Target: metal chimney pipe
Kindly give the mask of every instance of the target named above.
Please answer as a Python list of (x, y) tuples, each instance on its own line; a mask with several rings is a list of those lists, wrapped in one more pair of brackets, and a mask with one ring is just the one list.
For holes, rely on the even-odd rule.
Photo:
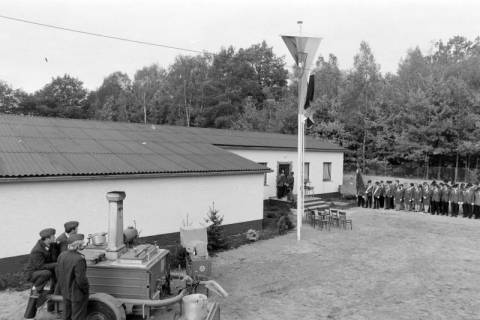
[(106, 193), (106, 197), (109, 203), (108, 235), (108, 243), (106, 253), (106, 258), (110, 260), (116, 260), (121, 252), (125, 247), (123, 240), (123, 201), (126, 196), (125, 192), (121, 191), (114, 191)]

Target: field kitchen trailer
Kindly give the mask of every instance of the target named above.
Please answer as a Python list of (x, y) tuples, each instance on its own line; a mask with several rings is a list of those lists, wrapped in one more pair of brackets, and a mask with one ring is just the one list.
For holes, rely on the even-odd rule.
[[(106, 194), (109, 205), (108, 233), (100, 233), (89, 236), (89, 244), (81, 251), (87, 262), (87, 275), (90, 286), (90, 294), (87, 320), (125, 320), (127, 315), (140, 315), (146, 320), (153, 312), (162, 319), (177, 319), (188, 320), (192, 319), (211, 320), (220, 320), (220, 309), (218, 303), (208, 301), (204, 295), (197, 294), (189, 295), (195, 292), (198, 287), (203, 287), (224, 297), (228, 295), (215, 281), (210, 280), (200, 281), (183, 274), (181, 279), (175, 279), (174, 273), (170, 274), (170, 255), (169, 251), (152, 244), (144, 244), (134, 245), (134, 239), (138, 236), (138, 232), (132, 226), (123, 231), (123, 201), (126, 195), (121, 191), (113, 191)], [(49, 295), (47, 299), (55, 302), (57, 311), (63, 297), (57, 295)], [(171, 286), (174, 282), (178, 286)]]

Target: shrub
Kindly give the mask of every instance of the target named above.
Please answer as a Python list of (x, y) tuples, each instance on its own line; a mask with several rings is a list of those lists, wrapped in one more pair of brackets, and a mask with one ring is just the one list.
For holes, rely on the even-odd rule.
[(206, 222), (209, 223), (213, 223), (207, 228), (208, 244), (208, 250), (214, 251), (228, 248), (227, 247), (227, 244), (222, 234), (221, 225), (223, 221), (223, 216), (219, 216), (219, 210), (215, 209), (214, 202), (208, 211)]

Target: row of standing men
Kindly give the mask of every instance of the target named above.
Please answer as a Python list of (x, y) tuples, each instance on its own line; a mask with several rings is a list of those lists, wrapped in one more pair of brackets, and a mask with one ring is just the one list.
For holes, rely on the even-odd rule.
[[(84, 256), (78, 251), (84, 248), (84, 235), (78, 233), (79, 222), (75, 221), (70, 221), (64, 224), (65, 232), (55, 238), (56, 230), (52, 228), (42, 229), (39, 234), (40, 238), (31, 251), (25, 270), (26, 280), (33, 283), (31, 295), (36, 298), (35, 301), (45, 295), (44, 288), (50, 281), (50, 289), (48, 293), (53, 293), (62, 295), (63, 299), (63, 318), (66, 320), (84, 320), (86, 317), (89, 292), (89, 285), (86, 273), (86, 262)], [(48, 311), (53, 311), (54, 305), (49, 301), (47, 308)]]
[(440, 215), (450, 215), (456, 218), (460, 213), (462, 217), (480, 219), (480, 186), (471, 184), (452, 184), (447, 181), (439, 182), (434, 181), (430, 183), (407, 183), (401, 184), (398, 179), (394, 182), (390, 181), (377, 181), (373, 184), (370, 179), (365, 187), (357, 190), (357, 202), (358, 206), (377, 209), (381, 208), (422, 212)]

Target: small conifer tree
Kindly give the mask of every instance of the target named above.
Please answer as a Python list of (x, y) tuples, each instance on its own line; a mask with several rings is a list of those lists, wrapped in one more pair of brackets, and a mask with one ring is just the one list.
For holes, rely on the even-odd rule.
[(205, 220), (208, 223), (213, 223), (207, 228), (208, 244), (208, 251), (214, 251), (222, 249), (226, 249), (227, 245), (222, 233), (221, 227), (220, 227), (223, 221), (223, 216), (219, 216), (219, 210), (215, 209), (214, 202), (209, 209), (209, 211)]

